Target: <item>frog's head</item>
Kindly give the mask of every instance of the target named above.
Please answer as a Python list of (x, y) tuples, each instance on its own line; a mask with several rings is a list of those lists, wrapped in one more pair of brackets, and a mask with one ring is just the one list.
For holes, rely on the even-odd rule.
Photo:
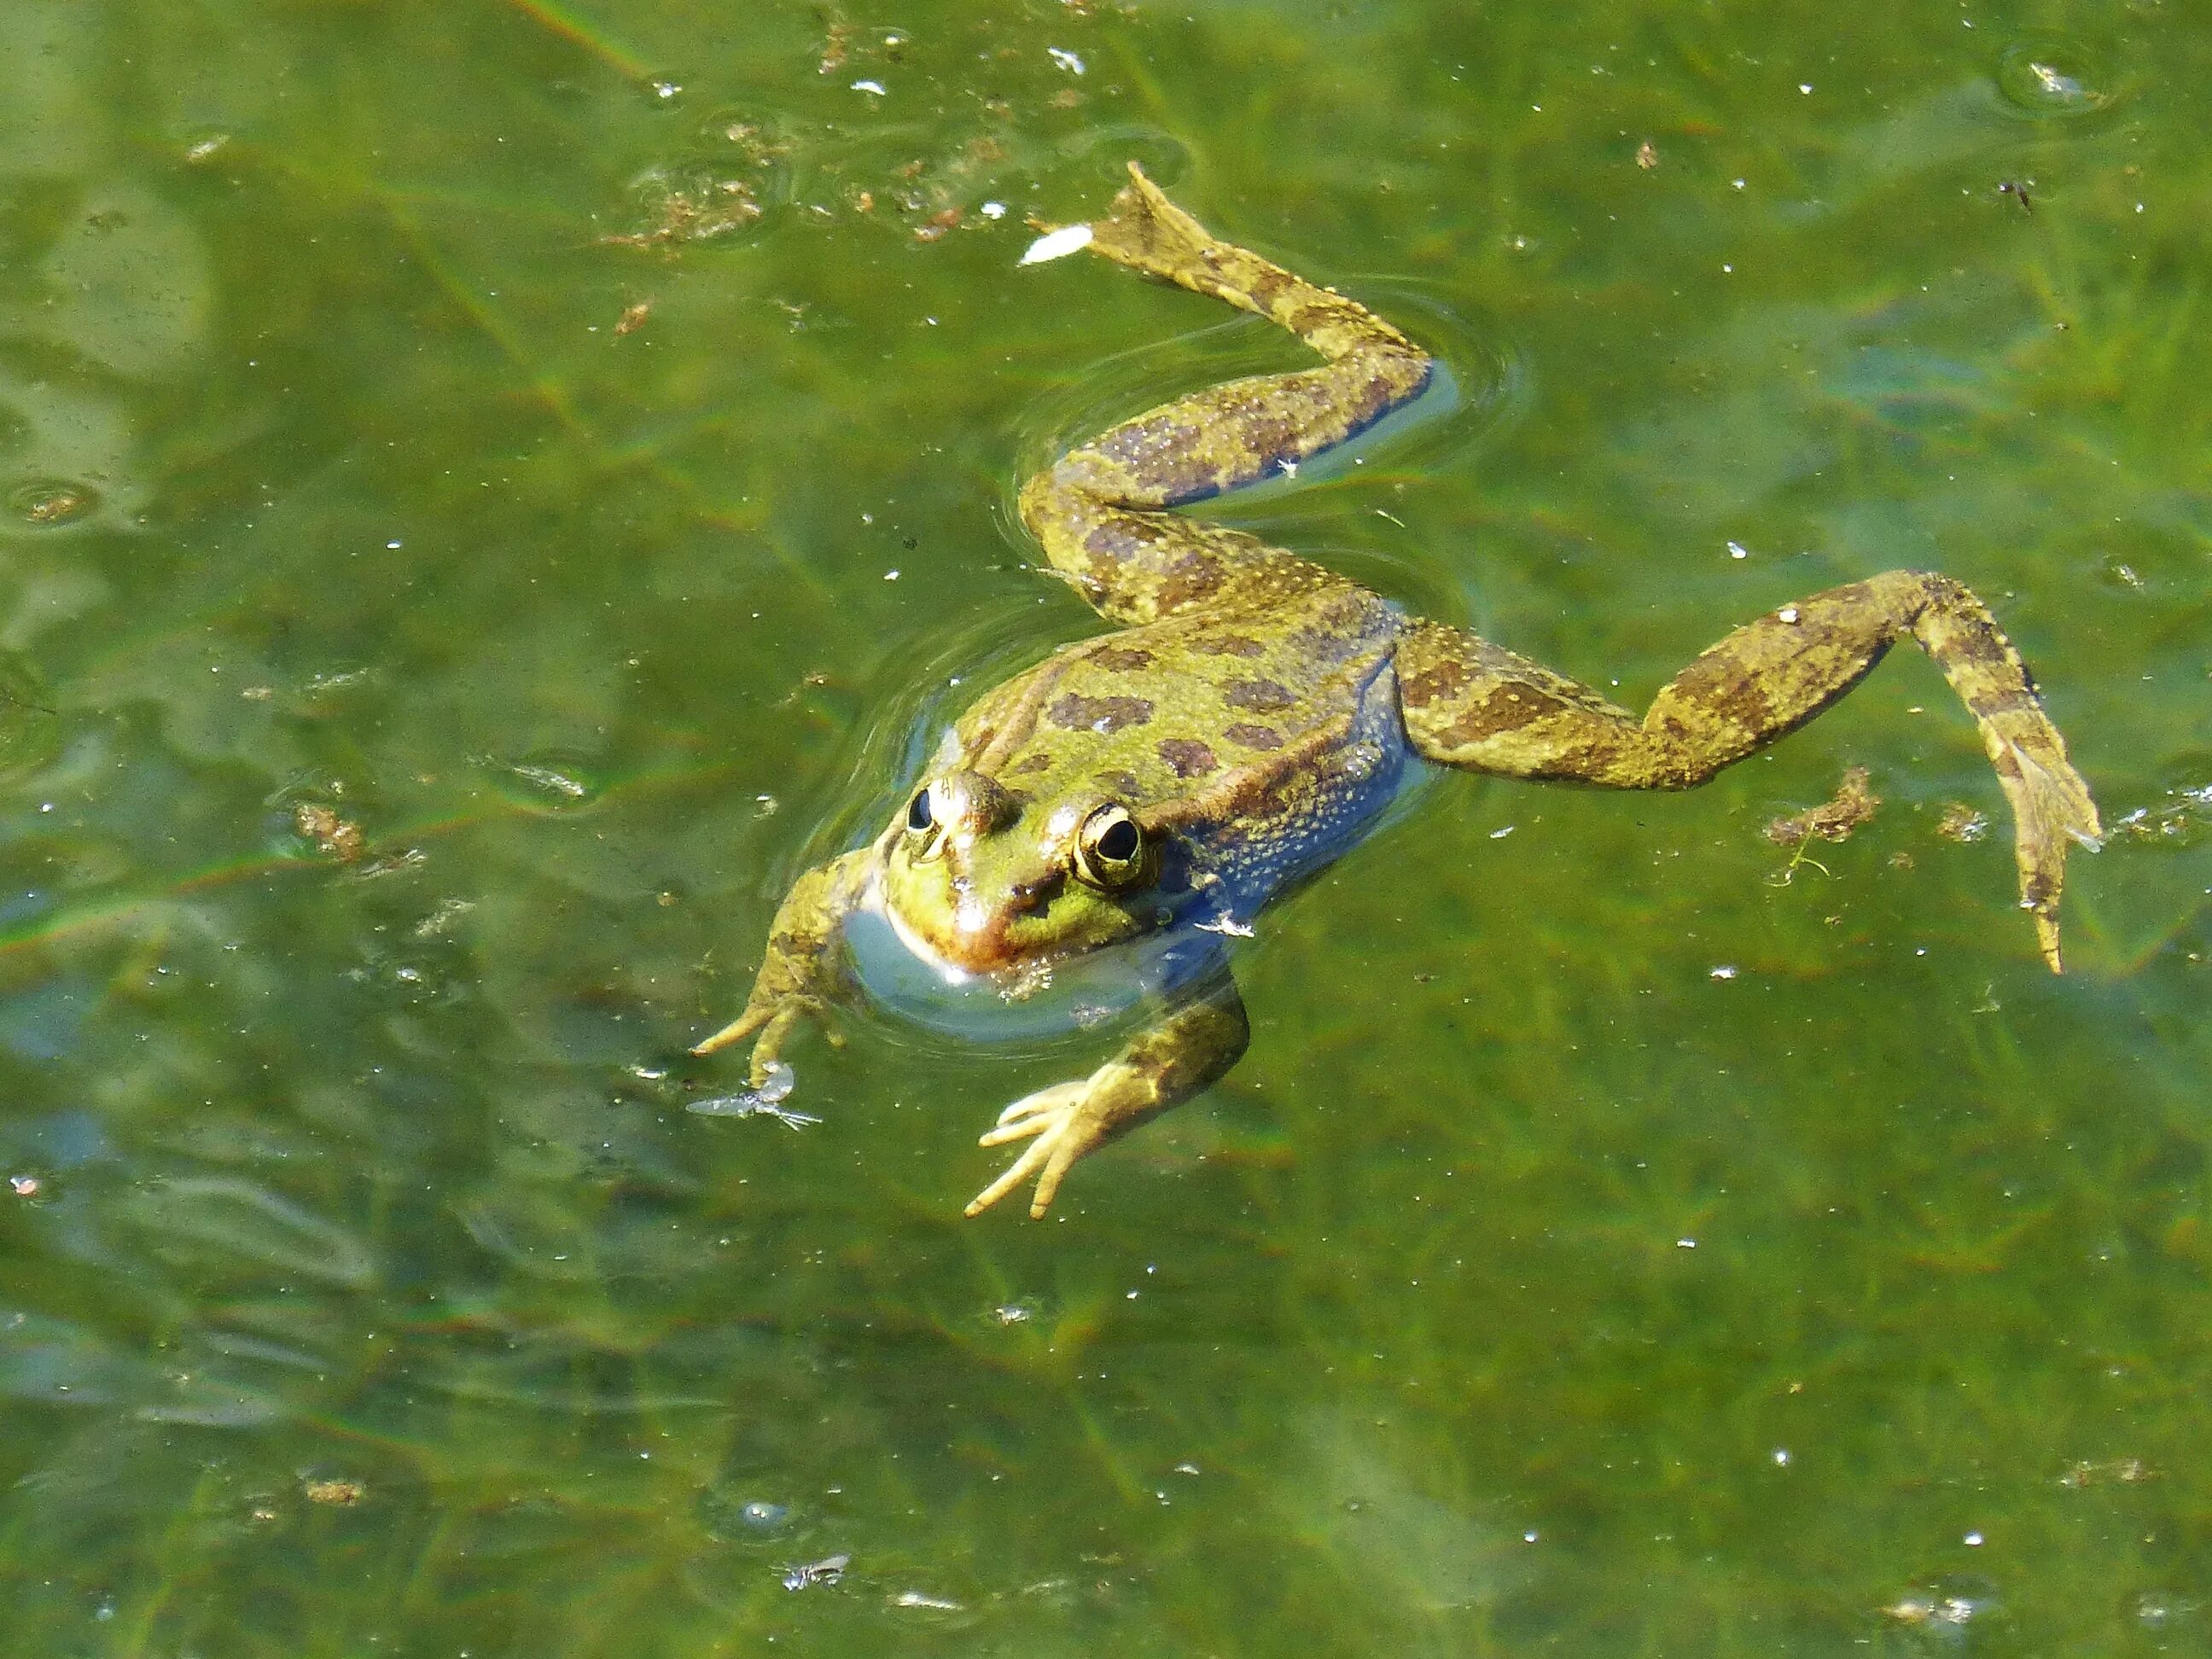
[(1132, 806), (1092, 790), (1043, 798), (1026, 794), (975, 771), (954, 769), (924, 783), (889, 830), (883, 893), (890, 918), (910, 941), (951, 968), (971, 973), (1002, 973), (1056, 960), (1131, 939), (1165, 924), (1174, 908), (1160, 890), (1164, 838), (1146, 830)]

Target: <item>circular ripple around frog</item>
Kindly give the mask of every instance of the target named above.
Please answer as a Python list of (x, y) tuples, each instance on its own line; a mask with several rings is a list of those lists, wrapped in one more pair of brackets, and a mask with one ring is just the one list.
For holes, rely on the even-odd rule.
[(2015, 42), (2000, 57), (1995, 80), (2002, 107), (2009, 113), (2039, 121), (2075, 121), (2108, 111), (2118, 102), (2122, 90), (2117, 71), (2081, 43), (2055, 34), (2037, 34)]
[(8, 514), (20, 522), (34, 528), (52, 528), (75, 523), (92, 514), (100, 504), (100, 494), (87, 483), (57, 478), (39, 478), (22, 482), (7, 491), (6, 499)]

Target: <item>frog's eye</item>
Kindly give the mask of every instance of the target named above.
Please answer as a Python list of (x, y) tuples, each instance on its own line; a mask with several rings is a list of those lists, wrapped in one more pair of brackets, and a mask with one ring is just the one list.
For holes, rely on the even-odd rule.
[(1142, 830), (1125, 807), (1109, 804), (1092, 811), (1079, 830), (1074, 864), (1079, 878), (1092, 886), (1110, 890), (1128, 886), (1141, 878), (1146, 860), (1146, 844)]
[(908, 857), (915, 862), (927, 862), (938, 857), (945, 849), (945, 837), (932, 787), (923, 787), (910, 800), (903, 822), (911, 844)]

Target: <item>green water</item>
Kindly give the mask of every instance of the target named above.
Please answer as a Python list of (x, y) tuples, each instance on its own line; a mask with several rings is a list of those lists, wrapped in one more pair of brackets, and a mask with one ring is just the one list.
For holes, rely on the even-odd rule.
[[(28, 1656), (1316, 1655), (2191, 1654), (2212, 1650), (2212, 1035), (2206, 210), (2212, 35), (2184, 0), (2051, 3), (942, 3), (841, 16), (800, 3), (0, 0), (0, 1650)], [(684, 1112), (738, 1073), (681, 1051), (737, 1008), (781, 887), (895, 799), (918, 746), (979, 683), (1095, 624), (1030, 559), (1007, 510), (1017, 469), (1086, 427), (1220, 374), (1298, 360), (1259, 326), (1084, 260), (1018, 270), (1025, 217), (1093, 211), (1134, 155), (1218, 228), (1371, 298), (1452, 361), (1466, 403), (1346, 476), (1247, 506), (1242, 521), (1637, 702), (1733, 623), (1893, 565), (1940, 566), (1988, 597), (2034, 665), (2115, 833), (2075, 867), (2064, 980), (2038, 966), (1990, 770), (1939, 676), (1901, 656), (1806, 733), (1687, 796), (1611, 796), (1454, 778), (1275, 912), (1239, 957), (1255, 1043), (1224, 1085), (1079, 1168), (1049, 1222), (957, 1214), (1000, 1161), (973, 1143), (1006, 1100), (1097, 1062), (1099, 1037), (972, 1049), (865, 1012), (794, 1050), (806, 1129)], [(1793, 869), (1761, 827), (1826, 797), (1854, 763), (1886, 801), (1872, 823)], [(358, 827), (350, 862), (299, 832), (303, 805)], [(1998, 820), (1978, 841), (1937, 833), (1954, 802)], [(788, 1570), (841, 1555), (842, 1579), (786, 1589)]]

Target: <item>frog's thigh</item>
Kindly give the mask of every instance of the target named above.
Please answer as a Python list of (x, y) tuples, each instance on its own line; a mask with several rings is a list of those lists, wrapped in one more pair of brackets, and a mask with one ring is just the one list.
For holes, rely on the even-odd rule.
[(1054, 567), (1103, 616), (1116, 622), (1141, 624), (1196, 608), (1225, 608), (1249, 601), (1265, 606), (1343, 579), (1249, 535), (1170, 512), (1136, 509), (1111, 504), (1079, 489), (1059, 489), (1048, 474), (1032, 482), (1021, 498), (1024, 517)]

